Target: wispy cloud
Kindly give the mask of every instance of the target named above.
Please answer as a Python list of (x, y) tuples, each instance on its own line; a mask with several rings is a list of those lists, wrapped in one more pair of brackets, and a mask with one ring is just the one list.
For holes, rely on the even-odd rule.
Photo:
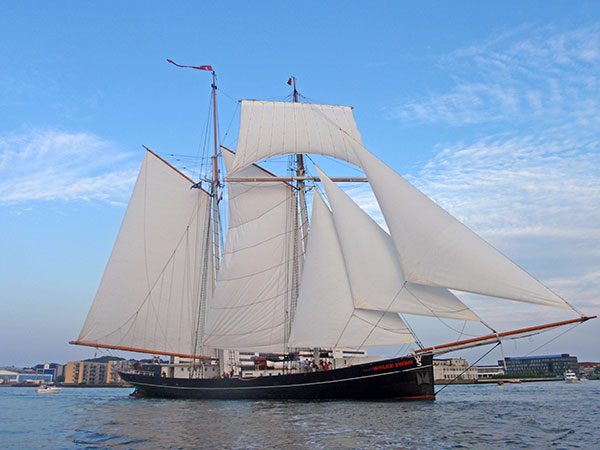
[(600, 71), (600, 23), (567, 31), (560, 31), (550, 26), (536, 28), (524, 27), (438, 58), (437, 64), (446, 76), (453, 80), (453, 86), (446, 92), (431, 92), (429, 96), (404, 100), (388, 108), (388, 116), (412, 123), (447, 123), (451, 125), (460, 125), (504, 121), (527, 121), (563, 122), (567, 119), (586, 125), (600, 123), (600, 101), (597, 94), (600, 84), (597, 75)]
[[(433, 156), (406, 177), (443, 207), (528, 270), (559, 294), (585, 310), (596, 313), (600, 305), (600, 98), (600, 23), (564, 31), (551, 26), (537, 27), (525, 26), (438, 58), (437, 64), (453, 83), (449, 88), (404, 101), (388, 109), (388, 116), (416, 126), (429, 127), (433, 124), (445, 124), (465, 131), (462, 141), (437, 143)], [(517, 316), (532, 317), (531, 307), (519, 304), (512, 306), (508, 314), (505, 302), (494, 303), (486, 300), (473, 303), (474, 308), (483, 306), (499, 320), (509, 322)], [(356, 198), (368, 211), (374, 211), (372, 195), (363, 190)], [(553, 317), (551, 312), (535, 312), (536, 317)], [(482, 126), (465, 128), (474, 123)]]
[(81, 132), (77, 133), (52, 130), (37, 130), (25, 133), (0, 136), (0, 204), (24, 204), (39, 201), (69, 201), (73, 200), (86, 201), (93, 200), (120, 204), (125, 201), (135, 180), (138, 162), (132, 160), (132, 154), (119, 150), (112, 144), (93, 134)]
[(484, 235), (514, 238), (521, 236), (600, 239), (600, 155), (597, 142), (582, 141), (577, 135), (568, 136), (561, 132), (559, 135), (547, 134), (543, 136), (499, 136), (483, 138), (471, 144), (456, 144), (440, 147), (438, 153), (422, 167), (416, 175), (410, 177), (414, 183), (447, 209)]

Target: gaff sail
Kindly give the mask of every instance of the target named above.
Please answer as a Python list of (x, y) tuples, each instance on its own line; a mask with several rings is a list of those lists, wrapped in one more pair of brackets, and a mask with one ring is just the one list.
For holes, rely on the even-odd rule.
[(212, 293), (213, 288), (210, 217), (210, 197), (203, 189), (191, 189), (194, 182), (153, 153), (147, 150), (115, 244), (94, 300), (76, 344), (157, 354), (184, 356), (195, 356), (203, 304)]
[[(214, 295), (209, 303), (203, 345), (207, 347), (270, 352), (284, 350), (288, 308), (291, 292), (291, 273), (294, 263), (293, 245), (298, 241), (294, 237), (297, 227), (295, 220), (295, 194), (289, 184), (277, 181), (270, 183), (228, 183), (229, 227), (223, 260), (218, 276)], [(242, 176), (269, 176), (268, 172), (256, 166), (252, 165), (239, 171)], [(222, 155), (228, 171), (233, 163), (234, 154), (223, 148)]]

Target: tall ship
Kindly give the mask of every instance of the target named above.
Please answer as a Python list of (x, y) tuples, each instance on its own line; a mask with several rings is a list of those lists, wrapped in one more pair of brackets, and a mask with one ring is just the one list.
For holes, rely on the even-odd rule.
[[(235, 151), (220, 145), (217, 118), (217, 78), (211, 66), (179, 66), (212, 72), (212, 148), (210, 176), (193, 179), (147, 148), (117, 239), (80, 335), (72, 344), (151, 354), (155, 361), (120, 374), (142, 396), (225, 399), (388, 399), (411, 400), (435, 398), (432, 358), (437, 354), (519, 338), (590, 319), (495, 249), (364, 147), (351, 107), (300, 102), (295, 77), (287, 81), (294, 89), (289, 101), (241, 100), (239, 135)], [(468, 293), (562, 309), (575, 315), (562, 321), (499, 332), (488, 325), (453, 292)], [(480, 323), (490, 331), (475, 337), (429, 347), (422, 345), (407, 318), (415, 316)], [(388, 233), (338, 185), (342, 182), (368, 182), (383, 214)], [(333, 177), (312, 162), (312, 154), (338, 159), (363, 170), (362, 177)], [(279, 175), (265, 169), (259, 162), (289, 154), (289, 171)], [(368, 348), (393, 345), (407, 350), (401, 356), (385, 358), (369, 355)]]

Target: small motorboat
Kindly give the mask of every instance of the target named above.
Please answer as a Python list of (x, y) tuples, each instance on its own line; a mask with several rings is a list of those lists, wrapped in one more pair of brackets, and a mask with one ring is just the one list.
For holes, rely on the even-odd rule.
[(497, 386), (502, 386), (506, 384), (520, 384), (522, 380), (518, 379), (506, 379), (497, 381)]
[(574, 383), (578, 381), (577, 375), (573, 371), (569, 370), (568, 369), (565, 373), (564, 378), (567, 383)]
[(39, 394), (55, 394), (60, 392), (60, 388), (54, 386), (50, 386), (44, 385), (37, 388), (36, 391)]

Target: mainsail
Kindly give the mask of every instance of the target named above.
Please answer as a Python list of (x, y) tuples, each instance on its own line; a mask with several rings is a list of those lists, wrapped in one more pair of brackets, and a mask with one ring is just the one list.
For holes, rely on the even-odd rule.
[(265, 101), (254, 101), (242, 100), (240, 126), (235, 160), (230, 172), (240, 176), (239, 170), (261, 160), (282, 154), (315, 153), (331, 156), (358, 165), (358, 160), (353, 150), (358, 145), (363, 145), (353, 116), (351, 107), (347, 106)]
[[(297, 230), (295, 196), (291, 186), (282, 182), (266, 183), (232, 183), (228, 184), (229, 204), (229, 227), (223, 260), (218, 276), (214, 295), (209, 303), (203, 346), (241, 350), (248, 349), (263, 351), (283, 351), (288, 318), (287, 314), (291, 290), (291, 273), (294, 266), (294, 234)], [(269, 176), (268, 172), (256, 166), (249, 166), (239, 172), (243, 176)], [(233, 161), (233, 153), (223, 149), (222, 154), (228, 171)]]
[(531, 276), (431, 200), (366, 149), (356, 146), (355, 150), (361, 166), (368, 178), (384, 216), (394, 242), (406, 280), (419, 284), (442, 287), (512, 300), (570, 309), (570, 305)]
[(320, 178), (325, 188), (332, 211), (335, 225), (351, 284), (355, 306), (375, 310), (474, 321), (480, 320), (472, 311), (447, 289), (410, 283), (405, 280), (394, 244), (390, 236), (342, 190), (334, 183), (317, 167)]
[(171, 355), (195, 355), (197, 335), (201, 324), (203, 302), (211, 295), (213, 285), (209, 195), (203, 189), (191, 189), (194, 182), (149, 151), (145, 155), (135, 187), (114, 247), (95, 298), (78, 339), (75, 343), (79, 344)]
[(319, 194), (315, 193), (313, 200), (311, 226), (297, 307), (288, 345), (295, 347), (327, 347), (360, 348), (364, 346), (394, 344), (413, 342), (414, 338), (398, 314), (381, 311), (371, 311), (355, 307), (347, 271), (335, 228), (332, 214), (324, 203)]

